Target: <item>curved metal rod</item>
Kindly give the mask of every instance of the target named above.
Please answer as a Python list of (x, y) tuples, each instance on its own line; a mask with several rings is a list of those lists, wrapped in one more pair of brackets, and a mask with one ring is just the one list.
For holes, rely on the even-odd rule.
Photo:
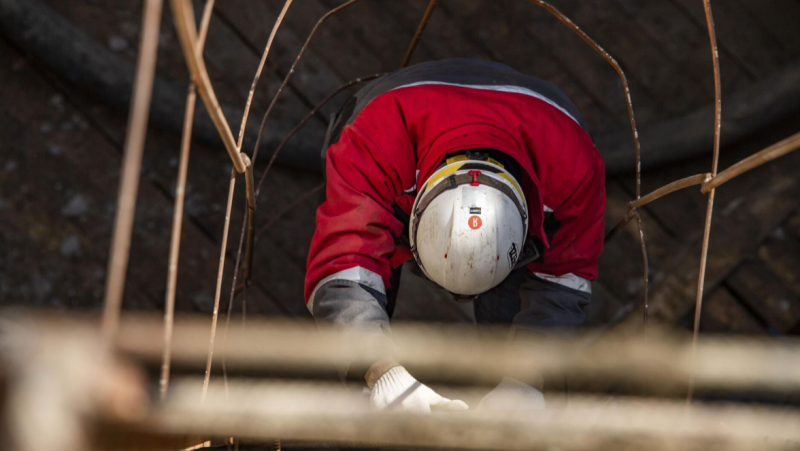
[[(345, 3), (331, 10), (319, 19), (311, 31), (280, 86), (273, 98), (264, 115), (258, 131), (257, 137), (252, 154), (252, 162), (255, 164), (259, 148), (266, 123), (279, 98), (295, 71), (298, 64), (305, 52), (312, 39), (321, 25), (330, 17), (363, 0), (350, 0)], [(180, 0), (171, 0), (175, 2)]]
[[(161, 400), (165, 399), (168, 388), (170, 372), (173, 325), (179, 256), (185, 194), (185, 188), (187, 180), (188, 166), (196, 100), (196, 85), (190, 80), (186, 101), (184, 121), (184, 127), (182, 133), (178, 177), (176, 185), (169, 258), (168, 262), (167, 289), (165, 297), (164, 330), (164, 346), (159, 384), (159, 393)], [(202, 55), (215, 0), (207, 0), (204, 8), (197, 42), (195, 46), (198, 54)]]
[(193, 80), (197, 84), (198, 91), (234, 165), (236, 172), (243, 173), (246, 168), (240, 154), (240, 149), (235, 142), (229, 125), (223, 114), (209, 77), (203, 58), (198, 56), (195, 51), (195, 44), (198, 38), (194, 16), (189, 0), (170, 0), (173, 12), (176, 29), (186, 62)]
[(615, 59), (571, 20), (552, 5), (542, 0), (527, 0), (530, 2), (545, 9), (557, 18), (583, 40), (611, 65), (617, 73), (621, 81), (624, 90), (629, 119), (635, 147), (636, 169), (636, 189), (635, 189), (637, 200), (640, 196), (641, 188), (641, 170), (640, 147), (632, 103), (627, 79), (621, 67)]
[(439, 0), (430, 0), (430, 1), (407, 50), (401, 63), (400, 68), (405, 68), (409, 63), (414, 51), (415, 50), (423, 32)]

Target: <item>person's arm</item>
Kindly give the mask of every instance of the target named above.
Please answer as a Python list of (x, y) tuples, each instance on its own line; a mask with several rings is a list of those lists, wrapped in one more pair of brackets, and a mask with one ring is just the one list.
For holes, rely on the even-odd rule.
[(400, 120), (392, 127), (392, 111), (382, 111), (387, 118), (386, 129), (377, 134), (372, 131), (375, 113), (367, 109), (357, 118), (357, 122), (345, 127), (339, 140), (328, 149), (326, 161), (326, 200), (317, 210), (315, 234), (312, 239), (307, 266), (305, 289), (307, 307), (317, 321), (329, 323), (349, 329), (365, 330), (373, 334), (374, 339), (365, 344), (365, 352), (371, 347), (382, 348), (377, 353), (391, 355), (391, 342), (384, 333), (389, 331), (389, 317), (386, 310), (386, 293), (391, 275), (389, 259), (395, 250), (395, 239), (402, 231), (403, 225), (393, 214), (392, 203), (402, 192), (403, 179), (397, 175), (403, 171), (413, 173), (413, 150)]
[(414, 147), (406, 127), (402, 106), (390, 99), (378, 96), (354, 118), (340, 118), (346, 125), (333, 138), (333, 142), (326, 152), (326, 199), (316, 213), (316, 228), (309, 252), (305, 285), (305, 300), (309, 310), (318, 322), (330, 323), (348, 329), (359, 329), (373, 333), (374, 340), (364, 345), (384, 348), (387, 357), (391, 357), (391, 341), (384, 333), (390, 331), (386, 292), (389, 288), (392, 271), (389, 260), (396, 251), (395, 242), (405, 225), (394, 216), (393, 205), (403, 192), (416, 183), (416, 161)]

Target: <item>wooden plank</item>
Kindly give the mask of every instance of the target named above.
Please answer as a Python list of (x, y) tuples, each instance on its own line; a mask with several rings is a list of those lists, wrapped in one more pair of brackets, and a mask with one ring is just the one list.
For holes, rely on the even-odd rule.
[[(527, 2), (509, 2), (509, 13), (517, 17), (525, 17), (524, 24), (531, 36), (536, 36), (546, 45), (553, 49), (552, 53), (558, 62), (575, 76), (581, 79), (584, 85), (603, 101), (603, 104), (610, 108), (616, 118), (627, 122), (627, 108), (621, 83), (614, 69), (583, 41), (548, 12)], [(663, 109), (634, 73), (636, 67), (623, 67), (628, 77), (634, 109), (639, 124), (644, 124), (663, 116)], [(580, 27), (594, 30), (596, 23), (603, 23), (608, 19), (602, 10), (596, 14), (590, 10), (589, 2), (575, 2), (556, 5)], [(599, 44), (611, 52), (615, 58), (622, 57), (612, 50), (619, 47), (613, 42), (624, 38), (619, 29), (615, 29), (611, 32), (607, 29), (600, 33), (589, 33)]]
[[(361, 1), (348, 15), (338, 18), (332, 25), (331, 32), (336, 38), (336, 42), (332, 39), (324, 44), (327, 57), (336, 61), (330, 64), (345, 64), (353, 67), (348, 72), (361, 71), (366, 74), (371, 71), (392, 71), (398, 69), (416, 27), (406, 27), (387, 11), (388, 4), (397, 2), (381, 2)], [(400, 15), (420, 18), (426, 6), (416, 2), (402, 2)], [(330, 10), (342, 2), (327, 0), (315, 0), (307, 3), (320, 12)], [(432, 58), (426, 44), (418, 46), (416, 57), (424, 59)], [(427, 33), (423, 40), (427, 40)], [(355, 54), (351, 49), (356, 50)]]
[[(773, 73), (784, 64), (790, 60), (789, 56), (780, 51), (781, 43), (759, 26), (752, 14), (736, 2), (728, 1), (712, 3), (713, 12), (718, 41), (721, 48), (733, 56), (752, 73), (761, 78)], [(669, 0), (693, 18), (698, 27), (706, 30), (706, 20), (702, 2), (694, 0)]]
[[(302, 303), (302, 290), (308, 246), (313, 230), (313, 207), (305, 206), (306, 225), (299, 228), (296, 224), (278, 223), (262, 238), (256, 251), (270, 256), (270, 263), (275, 262), (281, 267), (262, 265), (253, 269), (256, 281), (272, 298), (280, 300), (287, 311), (303, 316), (309, 315)], [(217, 243), (222, 231), (224, 206), (231, 166), (229, 159), (221, 148), (199, 144), (195, 142), (189, 172), (186, 209), (188, 217)], [(177, 135), (151, 128), (148, 137), (148, 149), (174, 149), (175, 153), (165, 157), (163, 152), (144, 152), (143, 173), (165, 193), (172, 195), (176, 173), (179, 139)], [(260, 206), (265, 213), (279, 211), (295, 198), (290, 194), (304, 192), (320, 182), (319, 175), (283, 168), (275, 168), (264, 186)], [(254, 73), (258, 60), (223, 23), (213, 17), (210, 29), (206, 55), (207, 60), (234, 67), (248, 66)], [(127, 112), (112, 109), (63, 85), (62, 90), (103, 133), (118, 144), (124, 139)], [(229, 249), (234, 255), (242, 213), (244, 186), (240, 181), (237, 191), (236, 207), (234, 211)], [(172, 65), (160, 70), (168, 79), (179, 76), (185, 65), (181, 58)], [(73, 18), (84, 21), (99, 20), (96, 16), (105, 10), (101, 8), (89, 10), (86, 15), (78, 9)], [(301, 138), (322, 143), (321, 127), (317, 127), (316, 137), (313, 129), (304, 129)], [(283, 107), (291, 115), (302, 116), (304, 108), (298, 108), (296, 100)], [(118, 14), (127, 8), (130, 18), (135, 15), (130, 4), (118, 4), (119, 8), (106, 7)], [(251, 81), (252, 73), (240, 72), (239, 78), (247, 77), (245, 95)], [(111, 20), (103, 28), (95, 29), (95, 33), (114, 33), (105, 28), (114, 26)], [(238, 49), (222, 59), (214, 55), (224, 54), (225, 47)], [(261, 81), (277, 80), (267, 72)], [(257, 112), (260, 97), (256, 96), (253, 113)], [(257, 224), (268, 219), (259, 212)], [(125, 21), (117, 24), (118, 28), (125, 28)], [(275, 240), (273, 236), (281, 236), (281, 241)], [(169, 36), (172, 31), (168, 28), (165, 35)], [(285, 151), (290, 152), (295, 141)], [(262, 155), (261, 166), (267, 160)], [(178, 42), (166, 40), (174, 46)], [(170, 26), (170, 18), (164, 20)], [(238, 95), (231, 90), (231, 95)]]
[[(680, 60), (672, 58), (671, 54), (666, 52), (662, 43), (652, 37), (648, 31), (631, 18), (617, 2), (568, 2), (563, 5), (563, 12), (579, 25), (589, 36), (595, 36), (598, 41), (620, 64), (625, 69), (630, 85), (642, 87), (637, 94), (639, 108), (646, 110), (652, 108), (658, 115), (683, 113), (698, 106), (708, 99), (713, 99), (713, 88), (693, 82), (700, 73), (694, 72)], [(702, 72), (710, 77), (710, 64)], [(642, 124), (647, 121), (647, 117), (642, 117)]]
[[(260, 50), (257, 54), (250, 50), (227, 25), (216, 16), (212, 16), (204, 54), (210, 77), (218, 98), (222, 104), (234, 107), (234, 111), (242, 111), (260, 58)], [(95, 4), (82, 4), (73, 8), (71, 3), (47, 0), (49, 5), (73, 22), (82, 24), (82, 30), (133, 63), (135, 59), (142, 3), (117, 0)], [(157, 71), (158, 75), (172, 82), (183, 92), (188, 81), (188, 74), (175, 31), (170, 9), (166, 7), (162, 21)], [(265, 141), (278, 139), (301, 119), (313, 104), (290, 84), (277, 104), (277, 110), (268, 126)], [(270, 70), (264, 70), (251, 109), (251, 123), (260, 123), (261, 117), (283, 79)], [(307, 147), (312, 147), (323, 139), (326, 125), (322, 120), (317, 119), (310, 122), (296, 141)], [(227, 118), (234, 133), (238, 134), (241, 112)], [(251, 151), (254, 142), (245, 142), (244, 149)], [(183, 116), (183, 111), (176, 111), (176, 115)], [(205, 111), (201, 105), (198, 110)]]
[[(38, 283), (45, 286), (50, 272), (57, 280), (58, 296), (66, 296), (86, 307), (99, 307), (101, 302), (105, 262), (116, 200), (120, 162), (120, 152), (22, 58), (4, 43), (0, 41), (0, 59), (13, 62), (17, 70), (0, 71), (0, 98), (3, 104), (15, 106), (7, 110), (10, 124), (19, 124), (18, 143), (9, 143), (7, 156), (14, 155), (17, 170), (13, 171), (14, 178), (4, 178), (2, 192), (17, 194), (5, 201), (17, 208), (18, 230), (28, 230), (28, 237), (15, 244), (39, 261), (29, 266), (43, 268), (44, 279)], [(171, 203), (164, 192), (144, 181), (140, 186), (131, 249), (125, 307), (152, 308), (160, 304), (165, 283), (168, 244), (172, 214)], [(209, 311), (215, 281), (217, 248), (198, 227), (188, 221), (184, 226), (178, 287), (177, 306), (180, 311)], [(267, 296), (260, 294), (261, 304), (254, 310), (268, 313), (277, 311)], [(3, 132), (4, 140), (16, 135)]]
[[(625, 304), (632, 302), (638, 303), (642, 299), (643, 279), (643, 270), (638, 237), (639, 233), (634, 220), (606, 245), (599, 260), (600, 271), (598, 281)], [(642, 216), (650, 266), (650, 284), (656, 284), (667, 275), (672, 265), (676, 251), (681, 248), (681, 243), (663, 231), (659, 224), (647, 212), (642, 211)], [(622, 189), (619, 183), (612, 179), (606, 183), (606, 202), (605, 225), (607, 233), (627, 212), (627, 204), (631, 199), (630, 195)]]
[(794, 215), (787, 221), (786, 225), (786, 229), (792, 233), (796, 238), (800, 239), (800, 211)]
[[(316, 104), (346, 81), (377, 69), (371, 66), (368, 55), (349, 42), (344, 42), (339, 33), (331, 28), (339, 21), (334, 17), (326, 22), (312, 41), (296, 70), (290, 82), (293, 87), (304, 95), (311, 104)], [(250, 49), (260, 57), (275, 21), (283, 6), (283, 2), (220, 2), (216, 7), (216, 14), (229, 23), (247, 44)], [(276, 37), (266, 64), (268, 69), (283, 78), (293, 63), (314, 23), (328, 10), (319, 11), (312, 7), (316, 2), (305, 1), (292, 4)], [(344, 53), (352, 56), (369, 68), (363, 73), (353, 74), (360, 64), (353, 64), (353, 59), (340, 57)], [(325, 118), (329, 115), (335, 113), (339, 106), (335, 101), (323, 108), (321, 116)]]
[[(441, 8), (462, 30), (477, 30), (473, 33), (464, 33), (462, 39), (487, 49), (492, 58), (525, 73), (541, 78), (557, 85), (573, 102), (583, 115), (591, 131), (622, 128), (628, 123), (621, 117), (615, 117), (611, 111), (596, 94), (582, 84), (582, 81), (560, 65), (556, 59), (551, 48), (540, 40), (536, 35), (530, 35), (526, 30), (524, 18), (510, 13), (504, 3), (471, 0), (454, 3), (442, 3)], [(530, 51), (534, 47), (538, 51)]]
[(800, 239), (787, 227), (779, 227), (772, 232), (767, 240), (758, 248), (758, 255), (761, 261), (768, 267), (791, 289), (800, 296), (800, 273), (798, 270), (800, 267)]
[[(743, 258), (754, 255), (760, 242), (778, 225), (797, 209), (800, 199), (800, 181), (795, 177), (800, 163), (800, 154), (789, 154), (778, 163), (769, 165), (743, 175), (733, 182), (718, 190), (716, 196), (706, 279), (707, 293), (711, 291), (732, 272)], [(673, 270), (660, 282), (653, 286), (653, 317), (668, 322), (676, 321), (694, 308), (705, 207), (705, 197), (690, 189), (674, 193), (647, 206), (647, 210), (683, 244), (675, 254)], [(740, 143), (722, 150), (720, 167), (724, 168), (755, 151), (796, 131), (797, 117), (792, 117), (769, 130)], [(677, 178), (677, 172), (685, 175), (707, 171), (708, 159), (699, 159), (676, 167), (646, 172), (644, 178), (650, 186), (657, 186)]]
[(778, 41), (781, 60), (795, 59), (800, 57), (800, 27), (798, 27), (798, 18), (800, 18), (800, 3), (795, 0), (771, 0), (767, 2), (755, 2), (743, 0), (732, 0), (732, 3), (748, 13), (760, 29), (774, 38)]
[(634, 306), (636, 303), (631, 301), (627, 302), (622, 301), (600, 282), (597, 281), (592, 284), (592, 300), (585, 309), (586, 317), (585, 327), (590, 328), (604, 328), (612, 326), (624, 318)]
[(764, 327), (736, 298), (729, 289), (723, 286), (714, 291), (704, 304), (700, 327), (701, 333), (740, 334), (762, 334), (766, 332)]
[[(458, 57), (465, 58), (494, 59), (487, 49), (476, 46), (466, 38), (465, 33), (457, 23), (441, 10), (437, 10), (431, 17), (424, 34), (419, 43), (418, 50), (426, 49), (434, 59), (454, 58)], [(425, 0), (414, 0), (407, 2), (381, 2), (380, 8), (384, 15), (397, 23), (406, 36), (412, 36), (418, 25), (423, 13), (429, 2)], [(422, 54), (414, 56), (411, 63), (423, 61)], [(444, 5), (444, 1), (440, 1), (439, 8)]]
[(791, 290), (765, 265), (758, 261), (745, 261), (726, 281), (726, 285), (735, 293), (755, 312), (760, 316), (770, 329), (782, 334), (787, 332), (800, 321), (800, 296)]
[[(694, 107), (713, 102), (714, 91), (709, 38), (706, 29), (700, 27), (687, 15), (685, 10), (677, 7), (669, 1), (657, 1), (644, 3), (640, 0), (615, 0), (622, 8), (623, 13), (661, 46), (673, 63), (682, 67), (682, 79), (685, 86), (694, 85), (692, 90), (698, 93)], [(734, 92), (750, 84), (756, 77), (727, 52), (723, 47), (719, 53), (721, 66), (723, 70), (722, 83), (723, 93)]]
[[(280, 303), (284, 310), (303, 317), (308, 314), (302, 303), (302, 288), (308, 244), (313, 233), (313, 205), (300, 205), (297, 210), (305, 212), (308, 224), (302, 227), (280, 221), (260, 240), (255, 250), (257, 256), (268, 255), (270, 264), (275, 263), (280, 267), (260, 265), (254, 267), (254, 281), (272, 302)], [(232, 165), (222, 149), (194, 143), (189, 169), (186, 206), (187, 221), (191, 221), (213, 243), (218, 243), (222, 232), (225, 203), (229, 177)], [(257, 225), (267, 220), (270, 212), (280, 211), (294, 199), (294, 193), (302, 193), (321, 182), (319, 175), (276, 166), (265, 182), (257, 211)], [(171, 200), (175, 182), (179, 136), (151, 127), (148, 131), (147, 149), (162, 149), (162, 152), (145, 151), (142, 174)], [(118, 144), (125, 131), (125, 115), (76, 93), (69, 93), (69, 100), (76, 103), (107, 136), (116, 137)], [(232, 268), (244, 207), (244, 184), (242, 179), (238, 181), (228, 248), (231, 260), (227, 265)], [(210, 265), (216, 267), (217, 258), (212, 256), (209, 260)], [(281, 236), (284, 241), (278, 241), (274, 236)], [(290, 256), (287, 252), (287, 248), (294, 250)], [(170, 148), (176, 153), (170, 155)]]

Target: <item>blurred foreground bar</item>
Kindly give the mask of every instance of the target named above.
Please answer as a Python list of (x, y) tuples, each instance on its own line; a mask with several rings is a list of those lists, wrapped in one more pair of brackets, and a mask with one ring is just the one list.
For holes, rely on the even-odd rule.
[[(550, 334), (547, 338), (516, 338), (511, 343), (505, 330), (481, 330), (479, 334), (473, 326), (404, 324), (393, 327), (391, 334), (396, 347), (397, 360), (416, 374), (427, 379), (464, 383), (493, 383), (506, 375), (587, 376), (597, 380), (613, 380), (648, 388), (684, 387), (694, 366), (697, 388), (738, 389), (793, 392), (800, 391), (800, 342), (793, 339), (741, 338), (702, 336), (693, 362), (690, 337), (649, 330), (645, 338), (639, 331), (632, 334), (608, 334), (590, 343), (580, 337)], [(232, 325), (225, 340), (218, 337), (217, 351), (224, 355), (229, 366), (252, 371), (297, 371), (305, 373), (328, 370), (344, 363), (366, 367), (382, 356), (365, 344), (376, 338), (362, 333), (341, 331), (307, 322), (253, 320), (248, 320), (246, 329)], [(122, 322), (116, 343), (120, 350), (146, 362), (159, 365), (162, 351), (161, 318), (129, 317)], [(206, 362), (209, 331), (207, 319), (177, 318), (172, 349), (173, 366), (201, 369)]]
[[(474, 449), (649, 449), (796, 449), (800, 444), (800, 410), (752, 404), (698, 404), (687, 409), (683, 402), (652, 398), (571, 396), (565, 401), (549, 402), (546, 411), (512, 414), (475, 411), (453, 414), (417, 415), (371, 411), (360, 386), (318, 381), (223, 378), (214, 376), (206, 400), (201, 402), (201, 378), (176, 377), (165, 402), (155, 402), (154, 380), (149, 382), (142, 367), (160, 365), (162, 339), (160, 318), (124, 317), (113, 347), (102, 341), (96, 318), (17, 313), (0, 314), (0, 365), (4, 390), (1, 430), (9, 432), (9, 449), (31, 451), (106, 449), (180, 449), (209, 440), (233, 437), (268, 442), (278, 439), (301, 443), (345, 444), (350, 446)], [(392, 329), (399, 360), (420, 377), (482, 385), (506, 374), (582, 375), (645, 386), (684, 385), (693, 366), (690, 342), (683, 337), (649, 332), (647, 336), (606, 336), (592, 342), (569, 336), (508, 342), (506, 331), (409, 325)], [(357, 352), (370, 337), (302, 323), (249, 321), (246, 329), (232, 326), (215, 354), (240, 368), (250, 368), (254, 375), (271, 373), (275, 367), (321, 373), (346, 361), (371, 362), (369, 352)], [(705, 338), (697, 347), (697, 385), (711, 388), (797, 392), (800, 361), (798, 342)], [(208, 342), (208, 319), (186, 318), (176, 321), (172, 365), (185, 373), (204, 366)], [(460, 385), (447, 393), (465, 398), (479, 388)]]

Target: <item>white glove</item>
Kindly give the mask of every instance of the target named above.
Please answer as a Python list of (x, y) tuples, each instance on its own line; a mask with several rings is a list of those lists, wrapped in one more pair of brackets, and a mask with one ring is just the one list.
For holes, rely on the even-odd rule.
[(545, 401), (542, 393), (538, 390), (518, 380), (506, 376), (493, 390), (483, 397), (476, 408), (476, 410), (492, 411), (530, 411), (543, 410), (545, 407)]
[(430, 413), (431, 409), (449, 411), (463, 411), (468, 410), (468, 405), (461, 400), (450, 400), (441, 396), (409, 374), (403, 366), (395, 366), (384, 373), (381, 377), (377, 379), (370, 393), (371, 404), (378, 409), (397, 410), (419, 413)]

